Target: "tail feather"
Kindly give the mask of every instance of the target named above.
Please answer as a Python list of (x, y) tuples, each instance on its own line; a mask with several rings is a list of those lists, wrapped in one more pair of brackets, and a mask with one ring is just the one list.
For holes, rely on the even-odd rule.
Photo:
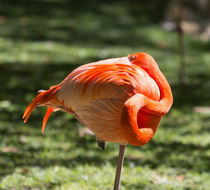
[(45, 127), (48, 119), (50, 115), (53, 111), (53, 108), (49, 107), (48, 108), (45, 115), (43, 119), (42, 130), (42, 135), (44, 133)]
[(29, 105), (26, 109), (23, 116), (24, 122), (25, 123), (26, 123), (31, 114), (37, 105), (38, 104), (39, 104), (41, 98), (44, 96), (45, 92), (42, 92), (36, 96)]
[(26, 123), (31, 114), (37, 105), (44, 105), (48, 102), (54, 99), (57, 91), (60, 89), (60, 86), (52, 86), (49, 90), (45, 91), (42, 90), (32, 101), (28, 106), (25, 111), (23, 115), (24, 123)]

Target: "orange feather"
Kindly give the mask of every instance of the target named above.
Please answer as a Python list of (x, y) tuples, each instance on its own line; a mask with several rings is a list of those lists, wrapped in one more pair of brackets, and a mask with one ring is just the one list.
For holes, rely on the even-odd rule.
[(43, 119), (42, 130), (42, 135), (44, 133), (45, 127), (48, 119), (50, 115), (53, 111), (54, 110), (50, 107), (48, 107), (48, 108), (45, 115)]

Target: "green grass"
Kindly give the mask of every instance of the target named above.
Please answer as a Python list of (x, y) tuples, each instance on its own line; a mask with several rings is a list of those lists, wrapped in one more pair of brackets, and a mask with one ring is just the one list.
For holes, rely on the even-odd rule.
[(140, 13), (136, 10), (137, 0), (132, 6), (126, 1), (122, 3), (117, 1), (91, 4), (87, 2), (82, 6), (77, 1), (46, 1), (33, 1), (32, 5), (26, 1), (22, 0), (15, 4), (8, 0), (1, 3), (0, 12), (2, 16), (0, 20), (0, 146), (0, 189), (32, 190), (71, 190), (83, 189), (88, 190), (100, 189), (105, 190), (112, 189), (119, 145), (108, 143), (105, 151), (99, 150), (94, 136), (79, 137), (79, 131), (85, 128), (80, 124), (69, 114), (57, 112), (50, 118), (44, 135), (41, 134), (41, 123), (45, 108), (37, 108), (32, 115), (27, 124), (23, 124), (21, 117), (27, 105), (36, 94), (38, 89), (46, 89), (50, 86), (58, 83), (63, 80), (66, 75), (79, 65), (89, 62), (107, 58), (125, 56), (133, 52), (144, 51), (150, 53), (157, 61), (161, 69), (171, 84), (174, 96), (174, 104), (169, 114), (163, 120), (154, 138), (144, 147), (127, 146), (121, 186), (121, 190), (135, 190), (139, 189), (150, 190), (208, 190), (210, 185), (210, 143), (209, 132), (210, 120), (209, 113), (197, 113), (193, 111), (195, 106), (206, 106), (210, 105), (209, 91), (210, 85), (209, 44), (195, 37), (186, 36), (185, 40), (186, 48), (187, 84), (184, 88), (178, 85), (178, 72), (179, 68), (177, 50), (177, 37), (175, 32), (166, 32), (144, 10), (152, 10), (156, 8), (149, 3), (140, 8)]

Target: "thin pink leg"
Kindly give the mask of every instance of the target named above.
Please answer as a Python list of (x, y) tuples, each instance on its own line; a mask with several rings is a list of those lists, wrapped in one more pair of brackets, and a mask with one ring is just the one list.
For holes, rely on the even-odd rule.
[(114, 190), (119, 190), (120, 184), (121, 175), (122, 171), (122, 168), (124, 160), (125, 147), (127, 146), (123, 145), (120, 145), (120, 147), (118, 159), (117, 169), (116, 172), (114, 186)]

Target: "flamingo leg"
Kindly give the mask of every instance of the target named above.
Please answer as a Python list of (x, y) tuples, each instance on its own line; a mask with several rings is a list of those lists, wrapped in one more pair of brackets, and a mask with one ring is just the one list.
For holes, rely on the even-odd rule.
[(114, 190), (119, 190), (120, 184), (121, 175), (122, 171), (122, 168), (124, 160), (124, 156), (126, 145), (120, 145), (120, 147), (118, 159), (117, 169), (116, 172), (114, 186)]

